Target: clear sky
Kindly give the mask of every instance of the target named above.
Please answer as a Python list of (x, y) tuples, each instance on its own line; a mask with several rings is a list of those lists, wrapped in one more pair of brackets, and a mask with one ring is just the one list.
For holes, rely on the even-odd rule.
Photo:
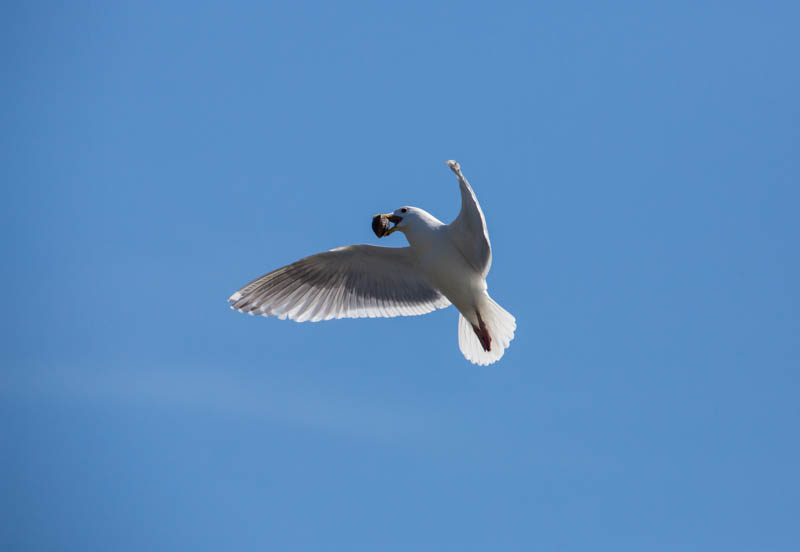
[[(0, 19), (0, 161), (4, 307), (0, 316), (0, 548), (7, 550), (141, 551), (146, 550), (564, 550), (790, 550), (800, 541), (800, 373), (800, 101), (800, 9), (796, 2), (672, 2), (466, 3), (462, 2), (26, 3), (6, 6)], [(457, 312), (451, 308), (422, 317), (304, 324), (245, 316), (228, 310), (226, 297), (252, 278), (312, 253), (351, 243), (406, 244), (400, 233), (379, 242), (370, 229), (371, 216), (410, 203), (449, 222), (459, 210), (458, 187), (444, 160), (458, 159), (482, 203), (495, 252), (489, 290), (518, 319), (517, 337), (500, 363), (482, 368), (467, 363), (457, 349)]]

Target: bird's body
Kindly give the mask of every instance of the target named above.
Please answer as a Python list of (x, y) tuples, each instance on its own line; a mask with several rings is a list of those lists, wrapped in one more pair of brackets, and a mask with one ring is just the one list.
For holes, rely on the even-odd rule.
[(438, 225), (426, 225), (411, 231), (406, 231), (406, 235), (412, 250), (416, 256), (421, 270), (434, 287), (438, 290), (464, 315), (473, 323), (478, 324), (474, 311), (474, 299), (486, 290), (486, 282), (470, 265), (451, 239), (449, 226), (437, 221)]
[(429, 213), (416, 207), (403, 207), (386, 216), (396, 226), (378, 236), (388, 235), (399, 229), (406, 235), (410, 247), (389, 248), (364, 245), (348, 246), (311, 256), (272, 272), (250, 283), (229, 298), (233, 308), (239, 311), (300, 321), (350, 317), (386, 317), (421, 314), (453, 304), (459, 311), (459, 347), (467, 359), (477, 364), (490, 364), (501, 358), (513, 337), (516, 326), (514, 318), (490, 298), (485, 279), (491, 265), (491, 248), (483, 215), (474, 193), (455, 162), (447, 163), (459, 179), (462, 197), (462, 210), (451, 224), (444, 224)]

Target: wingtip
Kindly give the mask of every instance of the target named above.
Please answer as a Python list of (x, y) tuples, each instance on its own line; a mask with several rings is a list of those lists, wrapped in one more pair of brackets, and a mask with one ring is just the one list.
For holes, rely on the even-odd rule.
[(237, 291), (232, 295), (228, 298), (228, 302), (235, 302), (242, 298), (242, 294), (241, 293)]

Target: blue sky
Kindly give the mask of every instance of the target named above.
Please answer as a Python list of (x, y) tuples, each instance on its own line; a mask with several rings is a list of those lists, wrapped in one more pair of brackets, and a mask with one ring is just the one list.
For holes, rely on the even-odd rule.
[[(800, 97), (798, 6), (789, 2), (427, 3), (156, 3), (29, 4), (7, 7), (2, 21), (0, 171), (4, 182), (0, 242), (5, 257), (0, 384), (0, 545), (9, 550), (671, 550), (788, 550), (798, 542), (799, 305)], [(518, 321), (517, 337), (501, 362), (486, 369), (467, 364), (457, 349), (457, 314), (452, 308), (423, 317), (302, 324), (243, 316), (227, 309), (226, 298), (248, 280), (309, 254), (351, 243), (379, 243), (370, 230), (371, 215), (411, 203), (449, 221), (458, 212), (458, 186), (443, 161), (459, 160), (483, 205), (495, 253), (489, 291)], [(398, 233), (380, 244), (405, 245)]]

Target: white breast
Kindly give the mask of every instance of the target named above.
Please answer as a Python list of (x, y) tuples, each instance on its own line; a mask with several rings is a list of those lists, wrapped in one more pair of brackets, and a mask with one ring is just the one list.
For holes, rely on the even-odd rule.
[(486, 289), (486, 284), (484, 279), (465, 258), (449, 237), (446, 232), (433, 232), (430, 237), (427, 246), (417, 249), (418, 257), (421, 268), (430, 282), (462, 312), (470, 320), (476, 317), (474, 312), (479, 296), (483, 294)]

